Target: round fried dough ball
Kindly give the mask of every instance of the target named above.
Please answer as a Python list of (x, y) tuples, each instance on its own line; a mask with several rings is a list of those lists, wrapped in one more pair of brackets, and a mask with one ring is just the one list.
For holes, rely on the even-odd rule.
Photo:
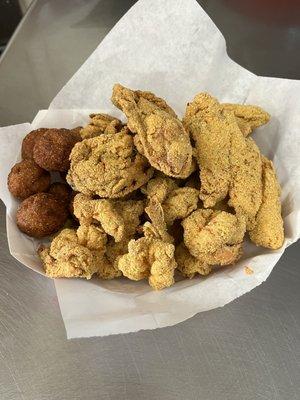
[(27, 134), (23, 140), (22, 144), (21, 153), (23, 159), (28, 159), (33, 160), (33, 149), (36, 141), (38, 137), (39, 137), (49, 129), (47, 128), (40, 128), (35, 130), (34, 130)]
[(62, 128), (58, 129), (49, 129), (36, 139), (33, 151), (33, 156), (36, 163), (43, 168), (49, 171), (67, 171), (70, 165), (69, 158), (70, 153), (75, 144), (81, 140), (79, 133), (75, 130), (70, 130)]
[(63, 227), (68, 217), (68, 212), (61, 202), (53, 194), (47, 193), (39, 193), (31, 196), (24, 200), (19, 206), (16, 217), (17, 225), (21, 231), (32, 237), (39, 238), (49, 236), (53, 234)]
[(68, 207), (71, 199), (72, 190), (69, 185), (60, 182), (56, 182), (51, 184), (48, 192), (52, 194), (59, 200), (67, 207)]
[(86, 139), (76, 145), (73, 149), (70, 157), (71, 163), (67, 177), (67, 181), (73, 189), (88, 195), (97, 195), (101, 197), (117, 198), (123, 197), (137, 189), (146, 183), (153, 176), (153, 170), (149, 165), (146, 159), (135, 150), (132, 136), (124, 132), (112, 134), (104, 134), (90, 139)]
[(9, 191), (17, 198), (22, 200), (36, 193), (41, 192), (47, 191), (50, 185), (50, 174), (46, 171), (40, 167), (32, 160), (26, 159), (14, 165), (9, 173), (7, 182)]

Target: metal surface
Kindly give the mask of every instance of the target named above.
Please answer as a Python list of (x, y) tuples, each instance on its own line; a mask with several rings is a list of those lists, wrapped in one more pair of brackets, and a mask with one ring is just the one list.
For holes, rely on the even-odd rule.
[[(5, 227), (5, 209), (1, 204), (0, 233), (0, 400), (114, 400), (118, 399), (131, 400), (149, 399), (170, 400), (180, 399), (197, 400), (298, 400), (300, 396), (299, 373), (300, 345), (299, 244), (289, 248), (265, 284), (223, 308), (200, 314), (189, 320), (170, 328), (109, 337), (67, 341), (52, 281), (45, 279), (23, 267), (8, 254)], [(0, 125), (29, 121), (39, 109), (45, 107), (63, 84), (75, 71), (119, 18), (133, 2), (112, 0), (94, 1), (51, 1), (41, 0), (34, 4), (0, 63)], [(237, 12), (230, 1), (201, 1), (201, 3), (223, 32), (227, 40), (229, 52), (233, 58), (256, 73), (299, 78), (299, 59), (300, 31), (298, 27), (272, 25), (268, 27), (260, 20)], [(279, 55), (279, 50), (284, 48), (286, 53)]]

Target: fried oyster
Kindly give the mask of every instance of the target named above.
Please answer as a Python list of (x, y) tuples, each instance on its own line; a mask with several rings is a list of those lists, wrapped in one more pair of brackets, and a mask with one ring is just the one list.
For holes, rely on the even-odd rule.
[(142, 186), (151, 178), (153, 171), (144, 157), (136, 152), (133, 142), (133, 138), (127, 133), (122, 132), (114, 134), (106, 134), (93, 138), (84, 140), (76, 145), (73, 149), (70, 156), (71, 164), (67, 177), (67, 181), (74, 190), (89, 195), (98, 195), (102, 197), (116, 198), (123, 197)]
[(100, 113), (96, 114), (90, 114), (90, 121), (85, 127), (80, 130), (80, 134), (83, 139), (93, 138), (102, 134), (112, 134), (120, 132), (122, 129), (126, 129), (118, 118), (109, 115), (107, 114)]
[(140, 222), (140, 217), (144, 210), (144, 204), (142, 200), (138, 201), (134, 200), (121, 200), (99, 199), (95, 199), (83, 194), (77, 194), (74, 199), (73, 205), (74, 209), (74, 214), (79, 221), (80, 225), (89, 225), (93, 223), (99, 223), (104, 231), (113, 238), (117, 243), (127, 238), (133, 236)]
[(186, 178), (192, 171), (192, 149), (189, 136), (182, 124), (172, 109), (167, 105), (165, 101), (149, 92), (135, 91), (126, 88), (119, 84), (115, 84), (113, 89), (112, 100), (115, 106), (121, 109), (128, 119), (127, 125), (132, 132), (137, 134), (136, 139), (136, 144), (138, 149), (149, 161), (152, 166), (169, 176), (180, 178)]
[(213, 254), (217, 251), (228, 245), (233, 245), (242, 243), (246, 228), (246, 219), (223, 211), (215, 211), (211, 209), (198, 209), (192, 213), (189, 217), (182, 221), (182, 225), (184, 229), (183, 239), (186, 246), (193, 256), (199, 259), (203, 259), (203, 254)]

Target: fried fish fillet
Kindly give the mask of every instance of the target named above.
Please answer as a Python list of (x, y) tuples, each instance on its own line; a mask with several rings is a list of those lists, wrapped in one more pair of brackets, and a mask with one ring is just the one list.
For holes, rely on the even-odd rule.
[(201, 183), (200, 192), (200, 199), (203, 201), (204, 207), (212, 207), (218, 202), (225, 198), (228, 192), (231, 177), (229, 156), (230, 152), (231, 138), (231, 131), (226, 119), (221, 111), (220, 105), (215, 98), (206, 93), (201, 93), (196, 95), (193, 101), (187, 105), (186, 111), (184, 119), (184, 124), (190, 133), (195, 143), (196, 152), (195, 153), (200, 169), (200, 179)]
[(273, 163), (265, 157), (263, 157), (263, 192), (262, 203), (255, 219), (254, 227), (249, 233), (250, 238), (255, 244), (272, 249), (278, 249), (283, 245), (284, 237), (284, 233), (283, 222), (281, 214), (281, 209), (280, 196), (281, 190), (276, 175)]
[(255, 129), (267, 123), (270, 119), (270, 115), (260, 107), (252, 105), (246, 105), (227, 103), (223, 103), (220, 107), (224, 110), (232, 111), (234, 114), (237, 121), (239, 127), (245, 137), (246, 137)]
[(244, 138), (242, 133), (239, 128), (232, 112), (225, 112), (227, 116), (227, 119), (231, 127), (232, 134), (230, 154), (231, 178), (229, 193), (230, 199), (228, 204), (235, 209), (236, 213), (239, 214), (245, 215), (247, 219), (247, 229), (251, 229), (253, 226), (255, 217), (261, 204), (262, 198), (262, 164), (260, 152), (254, 141), (250, 138)]
[(126, 88), (119, 84), (115, 84), (113, 90), (112, 99), (112, 103), (124, 112), (128, 120), (127, 124), (130, 130), (137, 134), (137, 138), (136, 145), (138, 149), (148, 160), (152, 166), (169, 176), (180, 178), (186, 178), (192, 171), (192, 148), (189, 136), (182, 124), (172, 109), (168, 106), (164, 100), (149, 92), (135, 91)]

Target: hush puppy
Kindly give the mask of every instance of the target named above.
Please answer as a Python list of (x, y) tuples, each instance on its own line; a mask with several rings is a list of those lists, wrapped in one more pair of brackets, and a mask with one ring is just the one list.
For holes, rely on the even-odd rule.
[(28, 159), (33, 160), (33, 149), (36, 141), (38, 137), (39, 137), (49, 129), (47, 128), (40, 128), (35, 130), (34, 130), (27, 134), (23, 140), (22, 144), (21, 153), (23, 159)]
[(67, 207), (68, 207), (71, 199), (72, 191), (72, 190), (69, 185), (60, 182), (56, 182), (51, 184), (48, 192), (52, 194), (59, 200)]
[(41, 192), (47, 191), (50, 185), (50, 173), (46, 171), (39, 166), (33, 161), (29, 159), (26, 159), (18, 163), (13, 166), (8, 176), (8, 180), (7, 182), (9, 191), (11, 192), (13, 196), (17, 198), (22, 200), (36, 193)]
[(36, 163), (41, 167), (49, 171), (59, 171), (64, 172), (68, 170), (70, 165), (69, 158), (70, 153), (75, 144), (81, 140), (79, 133), (75, 130), (70, 130), (62, 128), (60, 129), (49, 129), (37, 138), (33, 150), (33, 156)]
[(39, 238), (49, 236), (53, 234), (63, 227), (68, 217), (68, 213), (62, 202), (57, 199), (53, 194), (47, 193), (37, 193), (24, 200), (20, 205), (17, 211), (16, 219), (18, 228), (23, 232), (32, 237)]

